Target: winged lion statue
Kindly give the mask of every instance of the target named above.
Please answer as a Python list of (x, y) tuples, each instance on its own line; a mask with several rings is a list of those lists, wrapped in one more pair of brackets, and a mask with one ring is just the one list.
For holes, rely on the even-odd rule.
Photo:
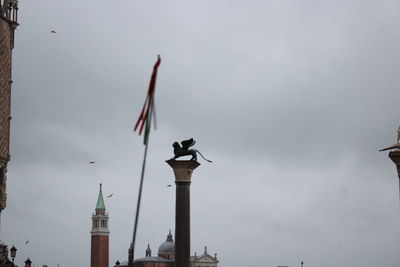
[(207, 159), (196, 149), (190, 149), (190, 147), (194, 146), (196, 142), (193, 138), (192, 138), (185, 140), (181, 141), (181, 146), (178, 142), (174, 142), (172, 145), (174, 149), (174, 157), (171, 159), (176, 159), (183, 156), (191, 156), (193, 157), (189, 160), (193, 160), (197, 161), (197, 153), (199, 153), (201, 157), (205, 160), (209, 162), (213, 162), (212, 161)]

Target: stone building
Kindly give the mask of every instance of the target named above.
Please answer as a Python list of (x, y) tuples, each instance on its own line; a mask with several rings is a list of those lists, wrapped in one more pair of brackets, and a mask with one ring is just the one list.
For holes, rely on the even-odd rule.
[(217, 267), (217, 266), (219, 262), (217, 258), (217, 253), (214, 254), (214, 257), (208, 254), (207, 250), (207, 246), (205, 246), (203, 254), (199, 256), (195, 253), (195, 256), (192, 256), (190, 260), (191, 267)]
[(91, 260), (90, 267), (109, 267), (109, 234), (108, 223), (109, 217), (106, 211), (102, 191), (102, 184), (100, 184), (100, 188), (95, 210), (92, 216), (91, 244)]
[(0, 214), (6, 206), (6, 201), (7, 197), (6, 190), (6, 180), (7, 164), (10, 159), (9, 149), (10, 139), (11, 102), (11, 91), (12, 77), (11, 73), (12, 53), (12, 49), (14, 46), (14, 31), (18, 25), (17, 21), (18, 1), (0, 0)]
[[(11, 101), (11, 91), (12, 77), (11, 72), (12, 54), (12, 50), (14, 46), (14, 33), (17, 26), (18, 0), (0, 0), (0, 221), (2, 210), (6, 207), (7, 193), (6, 195), (7, 165), (10, 159), (9, 147), (10, 141)], [(8, 250), (6, 245), (0, 242), (0, 267), (7, 259)]]
[[(134, 261), (134, 267), (175, 267), (175, 244), (170, 230), (165, 242), (159, 245), (157, 256), (152, 256), (152, 252), (149, 243), (145, 252), (145, 257), (136, 259)], [(196, 252), (195, 255), (190, 257), (190, 267), (217, 267), (219, 262), (217, 258), (217, 253), (214, 257), (208, 254), (206, 246), (202, 255), (197, 256)], [(125, 261), (124, 262), (114, 265), (114, 267), (127, 267), (129, 262)]]

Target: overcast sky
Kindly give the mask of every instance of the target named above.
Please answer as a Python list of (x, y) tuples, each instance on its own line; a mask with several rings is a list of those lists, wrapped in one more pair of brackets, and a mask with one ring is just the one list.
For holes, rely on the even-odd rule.
[(274, 267), (281, 265), (312, 267), (399, 267), (400, 223), (399, 182), (394, 164), (380, 148), (395, 143), (397, 128), (400, 124), (400, 1), (343, 0), (331, 1), (294, 0), (256, 1), (215, 0), (185, 1), (180, 0), (110, 1), (21, 0), (13, 60), (11, 156), (7, 180), (8, 205), (2, 214), (1, 241), (18, 248), (16, 263), (21, 266), (28, 256), (36, 265), (88, 267), (90, 263), (90, 241), (91, 219), (101, 181), (104, 195), (115, 194), (104, 201), (110, 217), (110, 267), (116, 260), (125, 261), (132, 234), (140, 172), (144, 149), (142, 141), (132, 130), (145, 98), (152, 67), (159, 53), (162, 58), (156, 89), (157, 130), (151, 132), (136, 252), (136, 257), (143, 257), (148, 242), (154, 255), (170, 229), (174, 231), (175, 193), (172, 170), (164, 161), (172, 157), (172, 142), (192, 137), (197, 140), (196, 146), (213, 164), (200, 160), (201, 166), (194, 172), (191, 188), (191, 251), (200, 254), (206, 245), (210, 254), (218, 253), (219, 267)]

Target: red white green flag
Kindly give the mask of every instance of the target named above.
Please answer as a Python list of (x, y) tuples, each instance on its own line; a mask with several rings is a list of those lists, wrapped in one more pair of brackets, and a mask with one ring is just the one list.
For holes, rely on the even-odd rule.
[(135, 125), (134, 130), (135, 131), (139, 128), (139, 135), (141, 135), (144, 129), (144, 145), (147, 145), (150, 131), (151, 127), (151, 120), (153, 115), (155, 124), (155, 114), (154, 95), (158, 68), (161, 62), (160, 56), (158, 54), (158, 58), (153, 68), (153, 72), (151, 77), (148, 91), (146, 99), (141, 112), (137, 121)]

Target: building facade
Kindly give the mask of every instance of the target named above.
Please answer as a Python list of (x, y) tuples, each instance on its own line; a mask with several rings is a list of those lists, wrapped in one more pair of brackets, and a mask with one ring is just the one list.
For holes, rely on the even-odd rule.
[(91, 245), (91, 267), (109, 267), (109, 232), (108, 223), (109, 217), (106, 211), (104, 200), (102, 192), (102, 184), (100, 184), (100, 188), (95, 210), (95, 211), (92, 215)]
[[(157, 256), (152, 256), (152, 252), (149, 243), (145, 252), (145, 257), (136, 259), (134, 261), (134, 267), (175, 267), (175, 244), (170, 230), (165, 242), (159, 245)], [(214, 256), (209, 255), (207, 251), (207, 247), (205, 247), (203, 254), (198, 256), (195, 252), (195, 255), (190, 257), (190, 267), (218, 267), (219, 262), (217, 258), (217, 254)], [(127, 267), (129, 262), (125, 261), (114, 265), (114, 267)]]
[(211, 256), (207, 251), (207, 246), (205, 246), (203, 254), (199, 256), (196, 255), (191, 257), (190, 264), (191, 267), (217, 267), (219, 262), (217, 258), (217, 253), (214, 254), (214, 256)]
[(11, 73), (12, 55), (12, 50), (14, 46), (14, 34), (15, 30), (18, 25), (17, 21), (18, 1), (14, 0), (0, 0), (0, 214), (6, 206), (7, 195), (6, 192), (6, 181), (7, 165), (10, 159), (9, 147), (10, 141), (10, 131), (11, 109), (11, 91), (12, 77)]
[[(10, 159), (10, 152), (9, 148), (10, 140), (11, 101), (12, 67), (12, 50), (14, 46), (14, 33), (17, 26), (18, 4), (18, 0), (0, 0), (0, 221), (1, 219), (1, 213), (6, 206), (7, 196), (6, 190), (7, 170), (7, 165)], [(0, 266), (3, 266), (8, 259), (8, 251), (7, 246), (0, 241)]]

